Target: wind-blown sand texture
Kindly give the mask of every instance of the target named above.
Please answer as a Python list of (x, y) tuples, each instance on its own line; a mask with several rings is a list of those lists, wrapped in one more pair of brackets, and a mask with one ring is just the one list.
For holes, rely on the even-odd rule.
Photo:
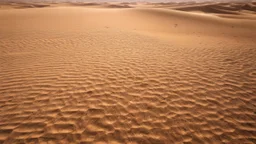
[(256, 34), (255, 3), (187, 3), (173, 4), (153, 3), (49, 3), (2, 3), (0, 10), (0, 143), (8, 144), (25, 143), (103, 143), (156, 144), (167, 143), (256, 143)]

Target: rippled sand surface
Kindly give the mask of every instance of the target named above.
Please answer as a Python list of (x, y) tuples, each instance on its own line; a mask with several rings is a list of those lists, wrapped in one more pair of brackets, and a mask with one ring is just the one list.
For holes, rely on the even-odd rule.
[[(206, 10), (204, 14), (195, 12), (195, 5), (191, 9), (171, 5), (129, 4), (80, 4), (11, 4), (2, 4), (0, 11), (0, 143), (8, 144), (23, 143), (119, 143), (141, 144), (151, 143), (155, 144), (172, 143), (256, 143), (256, 137), (256, 27), (255, 14), (248, 10), (240, 11), (247, 17), (241, 18), (235, 14), (224, 14), (220, 16), (220, 12), (210, 14)], [(169, 7), (173, 7), (182, 11), (173, 10)]]

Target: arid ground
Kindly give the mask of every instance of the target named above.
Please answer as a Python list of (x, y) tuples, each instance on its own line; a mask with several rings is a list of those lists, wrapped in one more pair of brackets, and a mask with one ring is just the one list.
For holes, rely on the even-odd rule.
[(206, 143), (225, 143), (236, 144), (246, 143), (250, 144), (256, 143), (256, 3), (129, 3), (14, 3), (0, 2), (0, 144), (21, 144), (26, 143), (37, 144), (74, 144), (78, 143), (139, 144)]

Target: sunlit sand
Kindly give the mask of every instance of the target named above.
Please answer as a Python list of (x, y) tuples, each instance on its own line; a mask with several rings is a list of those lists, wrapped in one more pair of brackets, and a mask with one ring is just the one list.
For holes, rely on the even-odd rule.
[(256, 17), (255, 13), (256, 3), (107, 3), (1, 3), (0, 9), (0, 143), (8, 144), (25, 143), (71, 144), (82, 143), (134, 144), (210, 143), (256, 143)]

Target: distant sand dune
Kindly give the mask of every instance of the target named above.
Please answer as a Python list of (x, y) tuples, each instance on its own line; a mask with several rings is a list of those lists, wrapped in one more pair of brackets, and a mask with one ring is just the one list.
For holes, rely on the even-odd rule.
[(120, 4), (122, 5), (118, 4), (120, 5), (114, 4), (109, 4), (111, 5), (107, 5), (104, 7), (111, 8), (132, 8), (132, 7), (126, 4)]
[(241, 8), (245, 10), (253, 11), (256, 12), (256, 5), (252, 4), (244, 4)]
[[(194, 12), (203, 12), (207, 14), (218, 14), (216, 15), (221, 16), (220, 14), (226, 15), (229, 14), (231, 19), (231, 17), (234, 17), (230, 15), (244, 15), (249, 13), (251, 14), (255, 14), (255, 9), (256, 7), (254, 3), (213, 3), (215, 2), (207, 3), (200, 3), (188, 2), (186, 3), (153, 3), (155, 4), (150, 3), (146, 4), (152, 6), (152, 8), (159, 8), (174, 9), (183, 11)], [(249, 19), (255, 19), (251, 15)], [(244, 17), (247, 18), (247, 16)]]
[(92, 3), (69, 3), (70, 5), (77, 6), (97, 6), (102, 5), (98, 3), (94, 3), (90, 2)]
[(256, 6), (254, 2), (248, 3), (221, 3), (207, 2), (201, 3), (189, 2), (173, 3), (175, 2), (161, 3), (150, 3), (122, 2), (103, 3), (91, 2), (75, 2), (69, 3), (71, 2), (65, 3), (48, 3), (44, 4), (40, 3), (32, 3), (20, 2), (12, 3), (2, 2), (1, 6), (2, 10), (4, 8), (15, 8), (19, 9), (26, 8), (40, 8), (52, 6), (82, 6), (86, 8), (90, 7), (95, 8), (161, 8), (178, 10), (192, 12), (202, 12), (208, 14), (215, 14), (218, 16), (229, 18), (238, 18), (241, 16), (232, 16), (235, 15), (246, 15), (243, 19), (255, 19), (255, 16), (247, 16), (246, 14), (255, 14), (256, 10)]
[[(116, 143), (124, 144), (177, 143), (245, 143), (252, 144), (256, 142), (256, 51), (255, 47), (256, 27), (255, 15), (252, 10), (246, 10), (246, 3), (223, 3), (219, 4), (207, 3), (158, 4), (146, 3), (31, 3), (3, 3), (0, 10), (0, 143), (6, 144), (13, 143)], [(21, 6), (28, 6), (21, 9), (14, 9)], [(247, 3), (252, 8), (254, 3)]]
[(133, 8), (127, 4), (131, 4), (129, 3), (117, 3), (119, 4), (113, 3), (67, 3), (69, 7), (70, 6), (78, 6), (89, 7), (104, 8)]
[(232, 9), (229, 8), (216, 5), (208, 5), (206, 6), (193, 6), (189, 7), (177, 8), (177, 10), (190, 11), (201, 11), (207, 13), (211, 13), (226, 14), (239, 14), (233, 11), (229, 11)]
[(3, 8), (14, 8), (18, 9), (31, 8), (40, 8), (49, 7), (50, 5), (51, 4), (46, 4), (32, 3), (21, 3), (23, 2), (17, 3), (1, 3), (0, 1), (0, 7), (1, 5), (0, 9)]
[(245, 11), (242, 10), (244, 10), (250, 11), (254, 13), (256, 12), (255, 10), (256, 6), (252, 3), (248, 4), (239, 3), (241, 4), (234, 3), (236, 4), (225, 3), (221, 3), (219, 4), (202, 5), (192, 6), (186, 6), (178, 8), (177, 8), (178, 10), (189, 11), (201, 11), (207, 13), (227, 14), (242, 14), (241, 12), (243, 11), (243, 14)]
[(50, 5), (37, 4), (34, 4), (30, 5), (25, 5), (16, 7), (14, 7), (18, 9), (29, 8), (40, 8), (49, 7)]

